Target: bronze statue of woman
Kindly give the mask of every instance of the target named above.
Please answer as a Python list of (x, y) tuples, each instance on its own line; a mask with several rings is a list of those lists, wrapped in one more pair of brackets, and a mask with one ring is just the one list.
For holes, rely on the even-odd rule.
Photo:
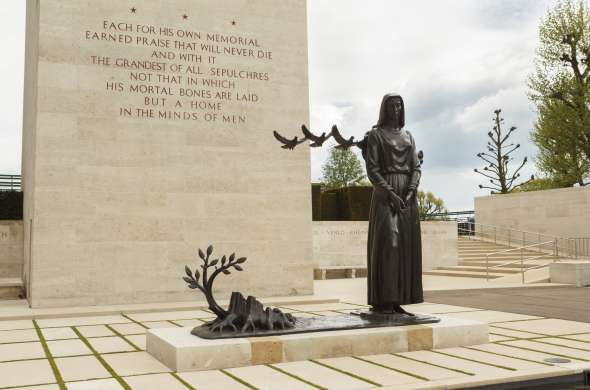
[(423, 302), (421, 238), (419, 213), (416, 195), (421, 175), (420, 161), (417, 154), (414, 140), (410, 132), (404, 129), (405, 121), (404, 102), (399, 94), (388, 94), (383, 97), (378, 122), (367, 135), (365, 154), (367, 175), (374, 187), (370, 210), (367, 255), (368, 302), (373, 312), (390, 314), (397, 313), (412, 315), (404, 310), (400, 305), (419, 303)]

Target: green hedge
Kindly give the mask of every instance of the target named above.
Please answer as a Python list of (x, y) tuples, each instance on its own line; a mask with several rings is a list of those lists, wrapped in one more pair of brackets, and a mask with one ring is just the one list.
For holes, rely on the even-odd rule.
[(15, 191), (0, 191), (0, 220), (22, 220), (23, 216), (23, 193)]
[(348, 187), (332, 190), (317, 190), (322, 187), (317, 184), (312, 184), (312, 196), (313, 212), (312, 216), (314, 221), (367, 221), (369, 216), (370, 205), (373, 187), (369, 186), (360, 186)]

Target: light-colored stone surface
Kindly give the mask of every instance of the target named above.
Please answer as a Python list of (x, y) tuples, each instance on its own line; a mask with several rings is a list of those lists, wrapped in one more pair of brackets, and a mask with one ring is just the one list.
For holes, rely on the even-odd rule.
[(369, 361), (395, 369), (411, 373), (430, 380), (436, 380), (467, 376), (465, 374), (413, 360), (408, 359), (397, 355), (385, 354), (381, 355), (362, 356), (362, 358)]
[(244, 367), (229, 369), (226, 371), (242, 379), (256, 388), (263, 390), (287, 389), (294, 390), (315, 390), (316, 388), (289, 376), (283, 374), (266, 366), (253, 366), (249, 367)]
[(36, 330), (32, 329), (27, 329), (24, 330), (0, 331), (0, 344), (4, 343), (27, 342), (38, 341), (38, 336)]
[(0, 387), (4, 388), (5, 387), (28, 386), (52, 383), (56, 382), (55, 377), (47, 360), (36, 360), (32, 361), (28, 361), (4, 363), (0, 364)]
[(195, 388), (201, 390), (216, 390), (220, 389), (229, 390), (247, 390), (248, 388), (237, 381), (219, 371), (203, 371), (199, 372), (193, 372), (179, 373), (178, 376)]
[(9, 330), (34, 329), (34, 325), (32, 321), (30, 320), (13, 320), (11, 321), (0, 321), (0, 331)]
[[(469, 347), (477, 350), (494, 353), (503, 356), (530, 360), (541, 363), (545, 361), (545, 359), (559, 357), (553, 354), (536, 350), (517, 348), (519, 347), (495, 343), (493, 344), (486, 344)], [(575, 363), (581, 363), (581, 360), (571, 359)]]
[(170, 390), (186, 390), (186, 387), (179, 381), (170, 374), (156, 374), (154, 375), (147, 375), (128, 377), (124, 379), (130, 386), (134, 390), (159, 390), (163, 389)]
[(506, 328), (514, 330), (533, 332), (543, 335), (565, 335), (579, 333), (590, 333), (590, 324), (586, 323), (565, 320), (548, 318), (546, 319), (541, 319), (535, 320), (500, 323), (495, 324), (497, 327)]
[(4, 221), (4, 220), (0, 222), (0, 278), (21, 278), (22, 276), (24, 260), (24, 253), (23, 244), (24, 240), (23, 231), (23, 221)]
[(52, 356), (57, 357), (75, 356), (84, 355), (90, 355), (92, 352), (81, 339), (73, 339), (71, 340), (67, 340), (51, 341), (47, 342), (48, 347)]
[(171, 371), (154, 358), (145, 352), (131, 352), (127, 353), (122, 353), (103, 355), (105, 360), (113, 369), (118, 375), (123, 376), (138, 375), (168, 372)]
[(503, 345), (515, 346), (517, 347), (526, 348), (537, 351), (564, 356), (571, 357), (571, 358), (589, 361), (590, 359), (590, 349), (586, 350), (582, 350), (569, 348), (565, 346), (561, 346), (539, 342), (532, 340), (516, 340), (514, 341), (510, 341), (502, 342)]
[(295, 362), (276, 364), (275, 366), (291, 374), (305, 379), (317, 385), (327, 389), (349, 390), (356, 389), (365, 389), (372, 385), (366, 382), (315, 363), (310, 361), (301, 361), (299, 362)]
[(96, 325), (94, 326), (82, 326), (76, 328), (84, 337), (102, 337), (111, 336), (115, 334), (104, 325)]
[(112, 328), (118, 332), (124, 335), (128, 335), (145, 334), (147, 331), (147, 329), (135, 323), (129, 323), (127, 324), (117, 324), (111, 325)]
[(61, 374), (64, 381), (76, 381), (83, 380), (108, 378), (112, 376), (109, 373), (103, 366), (95, 356), (82, 356), (80, 357), (68, 357), (55, 359), (55, 362)]
[(46, 328), (41, 330), (43, 337), (47, 340), (55, 340), (74, 339), (78, 338), (75, 332), (69, 327), (60, 327), (56, 328)]
[(590, 260), (584, 261), (562, 261), (550, 264), (550, 279), (552, 283), (572, 284), (578, 287), (590, 286)]
[(496, 323), (508, 321), (516, 321), (538, 319), (542, 317), (525, 315), (514, 313), (501, 312), (489, 310), (478, 310), (480, 311), (465, 312), (461, 312), (449, 313), (450, 316), (454, 318), (459, 318), (471, 320), (488, 323)]
[(125, 338), (131, 342), (136, 346), (142, 350), (146, 350), (147, 346), (147, 342), (145, 333), (141, 335), (133, 335), (125, 336)]
[(200, 370), (217, 369), (221, 368), (245, 366), (249, 365), (252, 357), (250, 343), (247, 339), (216, 340), (205, 340), (191, 335), (192, 327), (183, 328), (171, 328), (150, 330), (147, 335), (147, 351), (157, 359), (173, 370), (178, 372)]
[(441, 323), (414, 326), (394, 327), (319, 332), (284, 335), (265, 338), (206, 340), (191, 335), (191, 327), (172, 329), (160, 329), (150, 330), (147, 335), (147, 351), (174, 371), (181, 372), (246, 366), (256, 364), (301, 361), (312, 359), (381, 354), (423, 349), (442, 348), (486, 343), (489, 341), (487, 324), (441, 316)]
[[(587, 221), (590, 217), (590, 187), (579, 187), (496, 195), (480, 197), (475, 197), (475, 220), (480, 224), (516, 229), (525, 231), (542, 233), (559, 237), (590, 237), (590, 225)], [(537, 240), (532, 234), (528, 240)]]
[(99, 337), (87, 340), (98, 353), (105, 353), (126, 352), (135, 351), (135, 349), (128, 343), (120, 337)]
[(75, 382), (67, 383), (66, 386), (68, 390), (122, 390), (123, 388), (116, 379), (100, 379), (98, 380), (94, 380), (79, 382)]
[(6, 362), (8, 361), (23, 360), (44, 358), (45, 354), (42, 346), (40, 342), (31, 342), (29, 343), (3, 344), (0, 345), (0, 362)]
[[(196, 265), (196, 250), (213, 243), (216, 255), (235, 252), (249, 258), (243, 274), (220, 278), (218, 296), (227, 296), (234, 288), (256, 296), (301, 295), (312, 293), (312, 261), (310, 167), (309, 148), (301, 147), (290, 153), (280, 148), (271, 131), (276, 129), (288, 135), (309, 121), (307, 69), (307, 16), (305, 0), (292, 0), (287, 2), (234, 0), (198, 2), (181, 0), (163, 6), (160, 0), (145, 0), (136, 5), (137, 13), (130, 12), (131, 5), (113, 0), (82, 2), (75, 0), (28, 0), (23, 159), (25, 262), (28, 296), (33, 307), (98, 305), (141, 302), (193, 301), (194, 293), (178, 280), (186, 263)], [(136, 117), (139, 108), (191, 112), (190, 103), (221, 103), (217, 121), (207, 121), (214, 110), (194, 110), (199, 120), (152, 119)], [(117, 59), (166, 63), (168, 69), (132, 73), (151, 73), (152, 81), (134, 82), (130, 69), (119, 68)], [(128, 92), (132, 84), (169, 88), (174, 96)], [(207, 32), (212, 37), (235, 37), (257, 39), (258, 47), (207, 40)], [(94, 32), (131, 37), (131, 44), (88, 39)], [(181, 96), (180, 88), (211, 91), (213, 98)], [(203, 87), (204, 79), (235, 83), (235, 88)], [(110, 30), (110, 21), (129, 23), (132, 31)], [(157, 79), (157, 74), (184, 77), (179, 85)], [(152, 39), (170, 39), (172, 48), (148, 46)], [(193, 51), (174, 48), (174, 41), (196, 44)], [(91, 56), (110, 57), (111, 66), (98, 65)], [(200, 32), (203, 39), (178, 38), (187, 31)], [(236, 77), (211, 74), (218, 70), (241, 71)], [(202, 56), (191, 63), (179, 57), (186, 53)], [(256, 94), (258, 102), (238, 100), (245, 94)], [(170, 64), (181, 64), (184, 72), (172, 73)], [(174, 60), (158, 57), (160, 51), (177, 56)], [(217, 100), (216, 93), (225, 92), (232, 100)], [(188, 73), (188, 66), (200, 67), (202, 74)], [(154, 34), (143, 33), (138, 26), (153, 27)], [(261, 58), (259, 51), (272, 52), (272, 58)], [(134, 116), (119, 115), (130, 107)], [(106, 83), (122, 83), (125, 92), (117, 92), (118, 85)], [(211, 51), (203, 51), (200, 44), (209, 44)], [(199, 85), (188, 85), (190, 75)], [(223, 54), (225, 46), (234, 54)], [(176, 108), (177, 98), (184, 107)]]
[(338, 358), (322, 359), (317, 361), (326, 365), (352, 374), (361, 378), (369, 380), (382, 386), (387, 385), (400, 385), (423, 382), (424, 380), (389, 369), (357, 359), (350, 357), (340, 357)]
[(78, 317), (56, 318), (45, 319), (41, 319), (37, 321), (40, 327), (59, 327), (78, 326), (82, 326), (106, 324), (112, 324), (129, 323), (132, 321), (120, 315), (112, 315), (108, 316), (98, 316)]
[[(313, 242), (314, 268), (337, 266), (366, 266), (366, 255), (368, 222), (364, 221), (313, 221)], [(452, 266), (458, 264), (457, 245), (457, 227), (456, 222), (444, 221), (421, 221), (423, 270), (428, 270), (444, 266)]]

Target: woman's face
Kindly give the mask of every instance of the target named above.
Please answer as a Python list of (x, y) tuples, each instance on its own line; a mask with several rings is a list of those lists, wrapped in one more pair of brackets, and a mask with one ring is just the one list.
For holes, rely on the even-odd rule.
[(389, 118), (391, 122), (395, 123), (399, 123), (399, 119), (401, 115), (402, 109), (402, 103), (400, 99), (395, 97), (391, 98), (387, 101), (387, 113)]

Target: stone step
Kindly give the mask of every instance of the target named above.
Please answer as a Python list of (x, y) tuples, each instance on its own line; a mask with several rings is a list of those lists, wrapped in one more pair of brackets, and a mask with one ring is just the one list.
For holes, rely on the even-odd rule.
[[(485, 256), (487, 255), (469, 256), (459, 255), (458, 258), (460, 262), (462, 260), (467, 261), (476, 261), (481, 260), (485, 261), (487, 257), (489, 260), (508, 261), (513, 259), (516, 260), (521, 260), (521, 253), (517, 254), (509, 254), (497, 255)], [(524, 259), (541, 256), (544, 254), (534, 253), (523, 253), (523, 257)], [(540, 258), (551, 260), (557, 258), (554, 256), (546, 255)]]
[[(487, 277), (485, 272), (461, 271), (432, 270), (423, 272), (424, 275), (443, 276), (458, 277), (481, 278), (485, 278)], [(499, 273), (490, 273), (489, 276), (490, 279), (494, 279), (499, 278), (505, 276), (505, 274)]]
[(314, 269), (314, 280), (339, 279), (343, 279), (363, 277), (367, 277), (367, 270), (366, 266), (332, 266), (328, 267), (323, 267)]
[[(458, 263), (458, 266), (465, 266), (484, 267), (485, 269), (486, 263), (487, 262), (483, 261), (462, 261)], [(494, 262), (490, 261), (489, 264), (491, 266), (501, 266), (504, 268), (516, 268), (520, 269), (520, 265), (518, 264), (511, 264), (501, 265), (509, 262), (500, 261)], [(528, 268), (535, 266), (537, 264), (525, 263), (523, 267)]]
[(0, 300), (15, 300), (24, 298), (24, 288), (23, 283), (21, 278), (0, 278)]
[[(464, 271), (477, 272), (481, 272), (486, 273), (486, 266), (474, 266), (458, 265), (460, 266), (438, 267), (437, 270), (454, 271)], [(511, 267), (495, 267), (497, 268), (490, 269), (490, 273), (502, 273), (511, 274), (521, 272), (520, 266), (519, 268)], [(525, 269), (529, 267), (525, 267)]]

